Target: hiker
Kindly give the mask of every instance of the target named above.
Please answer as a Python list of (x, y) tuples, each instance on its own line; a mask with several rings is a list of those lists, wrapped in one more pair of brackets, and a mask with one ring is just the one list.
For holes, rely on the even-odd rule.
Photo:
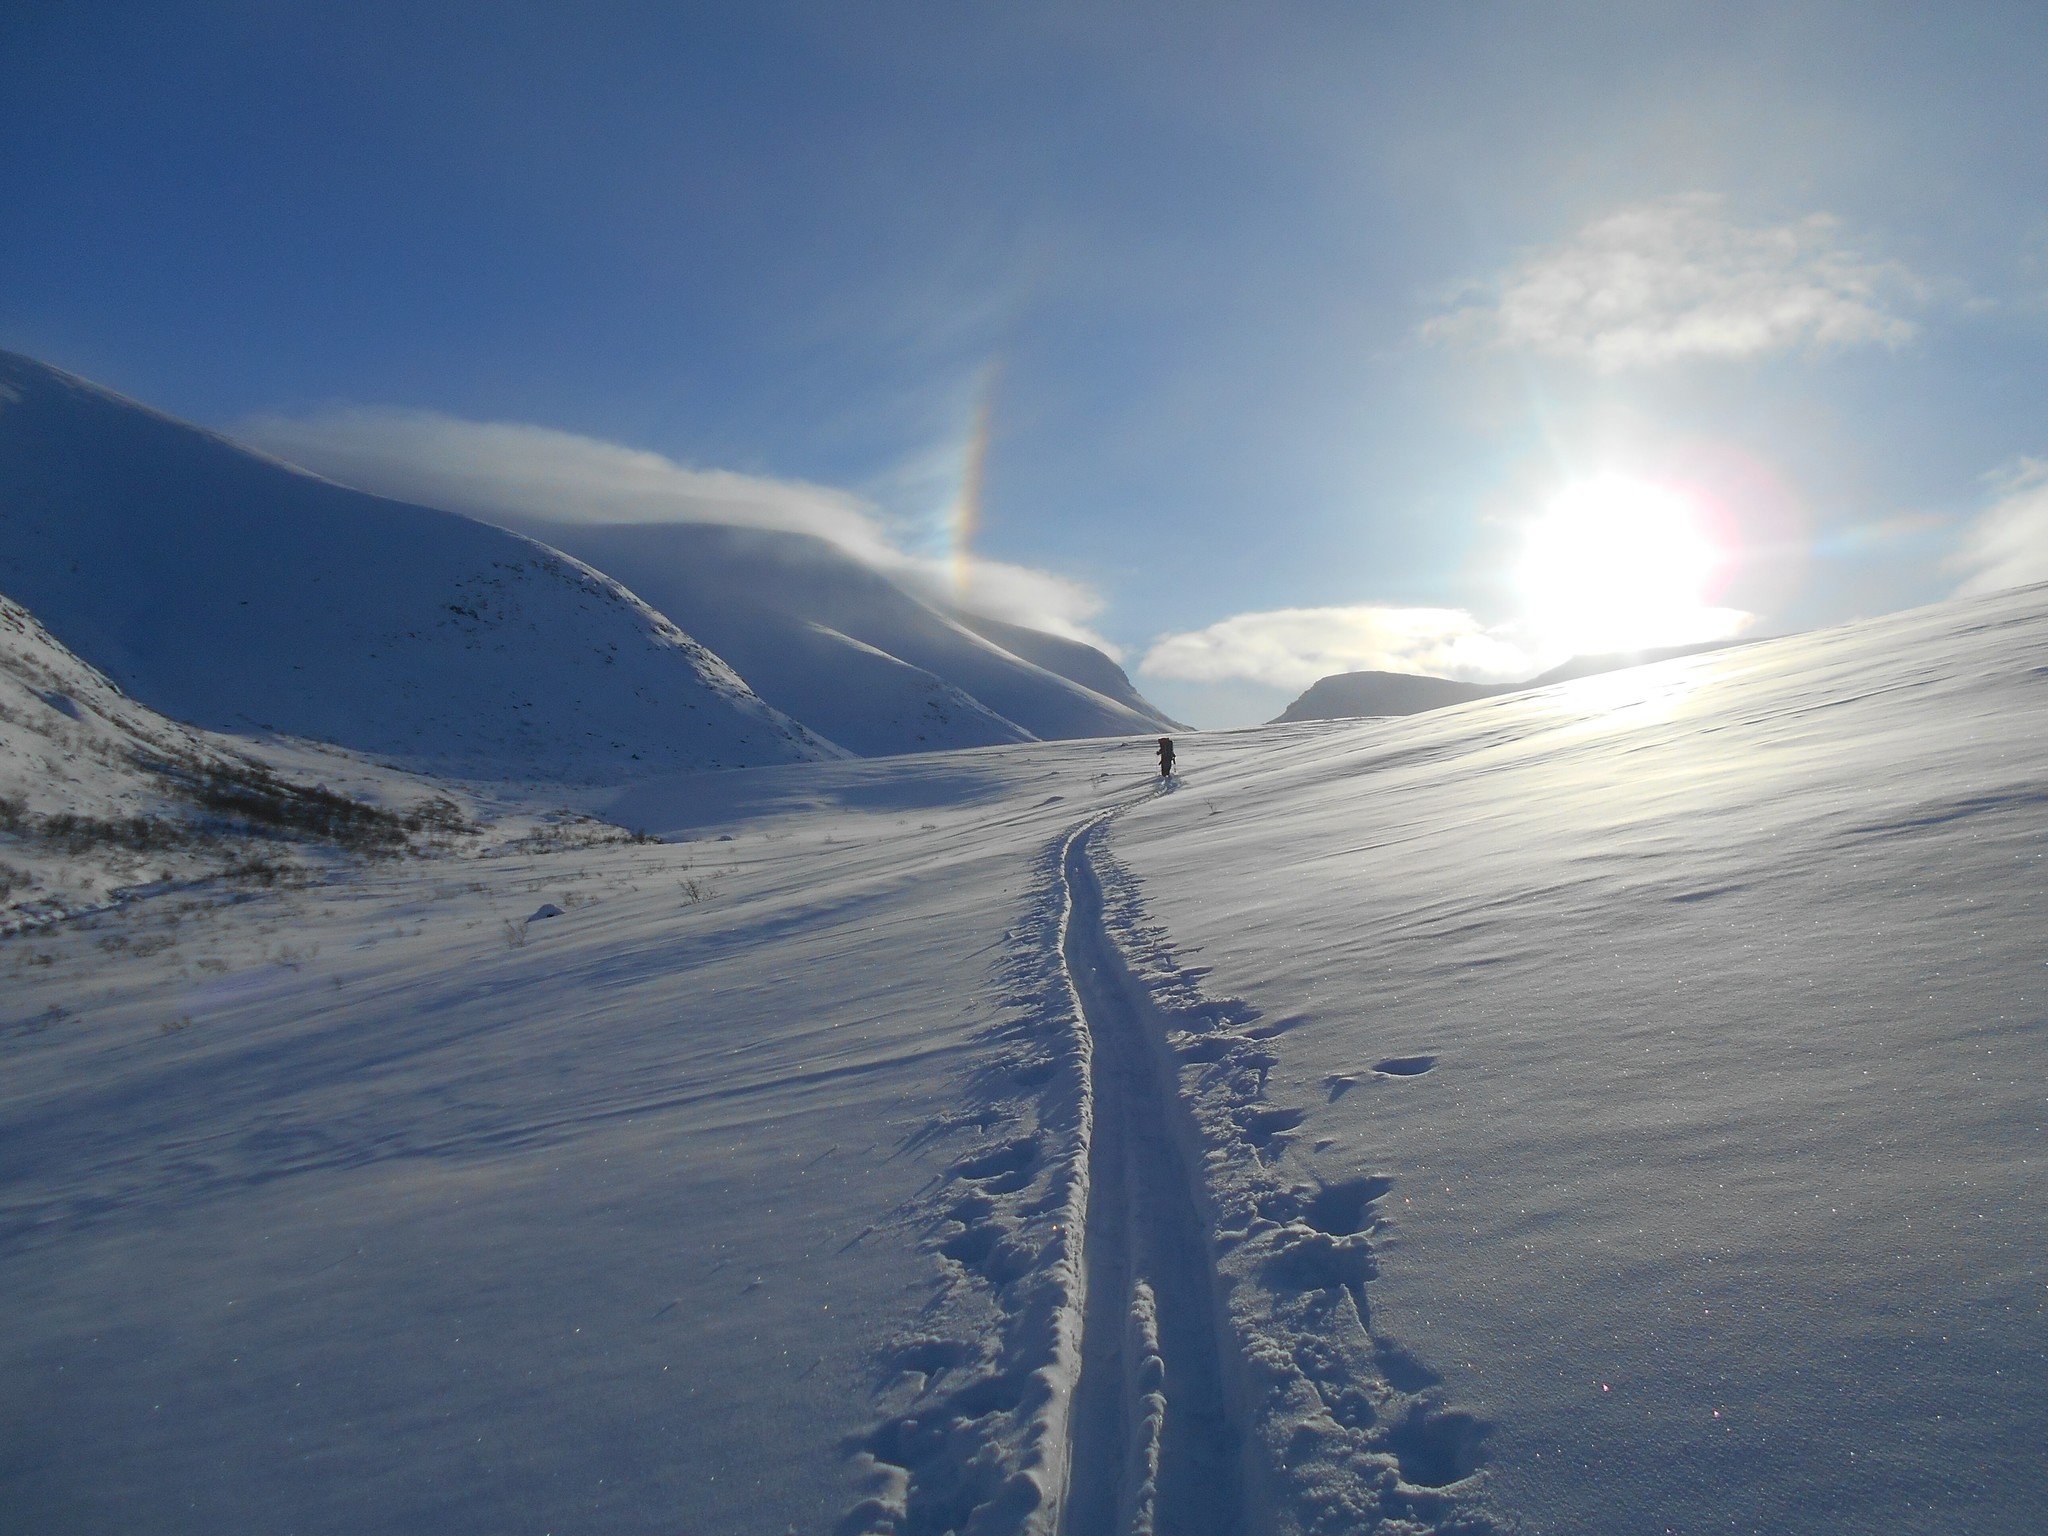
[(1159, 772), (1162, 779), (1171, 777), (1175, 762), (1175, 748), (1171, 738), (1163, 737), (1158, 739), (1157, 751), (1160, 765)]

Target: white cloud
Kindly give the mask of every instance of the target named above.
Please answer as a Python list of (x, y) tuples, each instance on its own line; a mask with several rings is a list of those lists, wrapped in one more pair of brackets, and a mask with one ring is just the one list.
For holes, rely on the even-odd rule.
[(520, 524), (705, 522), (815, 535), (927, 598), (1090, 643), (1116, 655), (1116, 649), (1085, 626), (1103, 604), (1084, 584), (1052, 572), (971, 556), (964, 564), (905, 551), (876, 507), (846, 491), (812, 483), (688, 467), (651, 452), (532, 424), (475, 422), (427, 411), (354, 407), (305, 418), (263, 415), (241, 422), (236, 435), (271, 454), (356, 488), (412, 502)]
[(1959, 597), (2048, 580), (2048, 460), (2024, 458), (1992, 479), (1998, 500), (1965, 528), (1959, 551), (1948, 561), (1951, 569), (1969, 572), (1956, 590)]
[(977, 557), (967, 560), (963, 581), (952, 560), (892, 552), (888, 562), (874, 561), (880, 569), (931, 602), (960, 606), (990, 617), (1082, 641), (1121, 661), (1122, 649), (1087, 627), (1087, 621), (1099, 614), (1104, 606), (1100, 597), (1083, 583), (1050, 571)]
[(1593, 222), (1563, 244), (1531, 251), (1491, 286), (1487, 301), (1440, 316), (1423, 327), (1429, 338), (1474, 339), (1506, 349), (1572, 357), (1605, 373), (1696, 358), (1730, 359), (1868, 343), (1898, 345), (1915, 335), (1916, 326), (1890, 308), (1893, 299), (1921, 296), (1926, 286), (1897, 263), (1866, 259), (1842, 244), (1838, 220), (1821, 213), (1777, 226), (1749, 227), (1730, 222), (1713, 194), (1690, 194), (1625, 207)]
[(883, 557), (890, 547), (870, 509), (844, 491), (802, 482), (683, 467), (659, 454), (531, 424), (473, 422), (433, 412), (354, 407), (307, 418), (261, 415), (240, 424), (238, 437), (280, 457), (363, 490), (465, 512), (514, 515), (559, 523), (714, 522), (816, 534), (865, 559)]
[(1236, 615), (1197, 631), (1166, 635), (1154, 643), (1141, 663), (1141, 671), (1157, 677), (1207, 682), (1235, 678), (1299, 691), (1325, 676), (1349, 671), (1376, 670), (1488, 681), (1518, 680), (1538, 670), (1541, 662), (1504, 629), (1487, 627), (1462, 609), (1350, 606), (1288, 609)]

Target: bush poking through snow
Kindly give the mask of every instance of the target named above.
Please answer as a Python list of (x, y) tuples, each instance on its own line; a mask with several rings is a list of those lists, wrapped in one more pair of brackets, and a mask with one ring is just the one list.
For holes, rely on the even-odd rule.
[[(317, 841), (358, 854), (389, 855), (407, 850), (415, 836), (431, 847), (475, 829), (452, 799), (437, 795), (402, 813), (358, 801), (324, 788), (290, 783), (260, 764), (139, 761), (137, 765), (157, 775), (171, 798), (204, 813), (196, 818), (169, 814), (99, 817), (71, 812), (37, 815), (18, 797), (0, 797), (0, 834), (74, 855), (105, 848), (139, 852), (212, 847), (240, 838)], [(253, 871), (269, 867), (268, 862), (251, 856), (241, 861)]]
[(200, 766), (157, 764), (174, 792), (198, 807), (252, 832), (312, 838), (358, 852), (396, 852), (414, 835), (446, 838), (473, 830), (455, 802), (444, 796), (431, 797), (403, 814), (345, 797), (322, 786), (292, 784), (262, 765), (246, 762)]

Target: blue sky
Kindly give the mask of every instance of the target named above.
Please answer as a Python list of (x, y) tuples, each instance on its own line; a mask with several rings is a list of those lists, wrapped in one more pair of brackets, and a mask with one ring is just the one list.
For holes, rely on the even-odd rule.
[(818, 530), (936, 590), (954, 561), (976, 427), (986, 425), (968, 600), (1111, 642), (1153, 698), (1200, 725), (1266, 718), (1318, 673), (1368, 665), (1498, 676), (1547, 659), (1513, 575), (1522, 529), (1565, 488), (1603, 472), (1686, 489), (1730, 542), (1713, 600), (1770, 634), (2048, 573), (2048, 9), (2012, 5), (569, 6), (176, 5), (11, 7), (0, 29), (0, 342), (364, 485), (464, 505), (545, 497), (563, 515), (732, 516)]

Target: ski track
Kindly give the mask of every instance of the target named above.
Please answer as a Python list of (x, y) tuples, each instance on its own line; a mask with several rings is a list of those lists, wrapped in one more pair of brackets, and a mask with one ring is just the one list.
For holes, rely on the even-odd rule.
[[(925, 1234), (940, 1275), (918, 1331), (898, 1339), (880, 1363), (878, 1426), (848, 1442), (871, 1490), (839, 1523), (836, 1536), (1154, 1536), (1296, 1535), (1488, 1536), (1513, 1530), (1484, 1507), (1484, 1418), (1446, 1405), (1436, 1373), (1372, 1331), (1367, 1284), (1377, 1273), (1371, 1242), (1392, 1177), (1374, 1174), (1327, 1183), (1292, 1176), (1284, 1156), (1306, 1110), (1266, 1102), (1270, 1039), (1301, 1020), (1266, 1021), (1242, 1000), (1210, 998), (1145, 916), (1136, 885), (1104, 848), (1109, 826), (1134, 800), (1091, 814), (1040, 851), (1024, 917), (1001, 969), (1007, 1015), (987, 1031), (991, 1059), (960, 1109), (937, 1117), (913, 1142), (973, 1131), (976, 1139), (902, 1216)], [(1391, 1079), (1428, 1069), (1420, 1058), (1383, 1064)]]
[(1102, 891), (1090, 853), (1108, 818), (1086, 823), (1068, 838), (1061, 863), (1068, 914), (1061, 953), (1091, 1045), (1094, 1136), (1089, 1152), (1089, 1197), (1083, 1243), (1085, 1287), (1081, 1368), (1070, 1417), (1071, 1469), (1063, 1536), (1120, 1536), (1157, 1527), (1191, 1536), (1222, 1536), (1244, 1530), (1241, 1427), (1229, 1387), (1209, 1230), (1188, 1161), (1193, 1127), (1178, 1102), (1172, 1061), (1104, 920)]

